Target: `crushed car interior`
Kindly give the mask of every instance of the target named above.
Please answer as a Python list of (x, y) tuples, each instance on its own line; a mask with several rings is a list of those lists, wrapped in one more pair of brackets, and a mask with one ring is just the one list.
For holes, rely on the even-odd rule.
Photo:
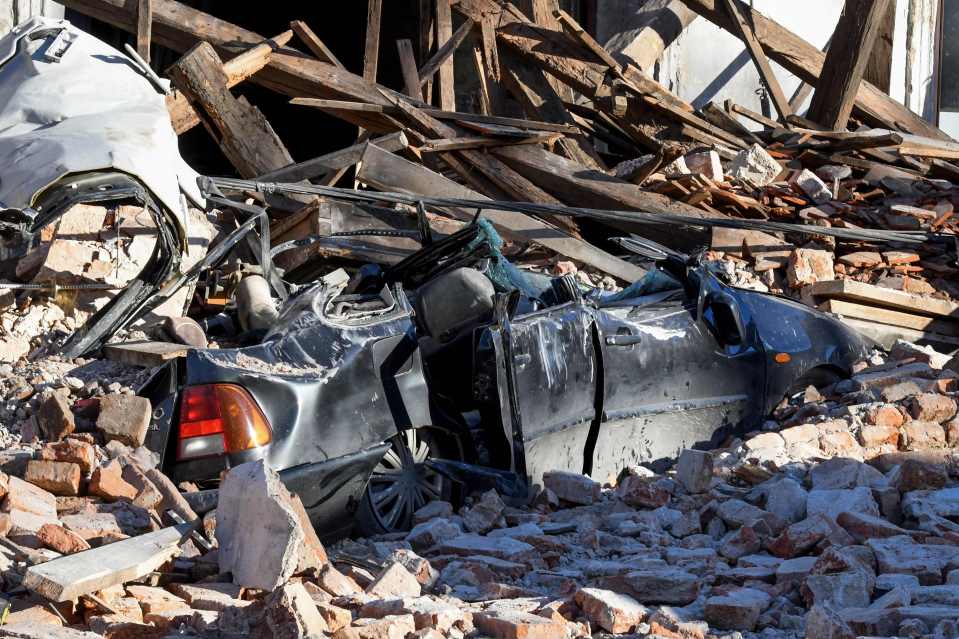
[(647, 275), (617, 294), (582, 289), (571, 276), (553, 277), (517, 269), (501, 254), (502, 239), (479, 214), (473, 223), (437, 241), (421, 223), (422, 249), (390, 267), (367, 265), (351, 276), (339, 270), (293, 292), (268, 330), (244, 348), (198, 349), (160, 370), (140, 393), (150, 396), (155, 410), (148, 445), (163, 457), (163, 469), (178, 481), (215, 482), (226, 468), (264, 457), (303, 502), (322, 537), (402, 531), (410, 527), (413, 512), (433, 499), (455, 500), (466, 488), (495, 487), (505, 496), (523, 498), (535, 490), (547, 470), (566, 469), (604, 480), (630, 464), (663, 465), (682, 448), (715, 446), (727, 436), (755, 428), (787, 393), (839, 380), (868, 349), (860, 337), (829, 316), (779, 297), (729, 287), (698, 260), (638, 238), (622, 238), (620, 245), (652, 263)]

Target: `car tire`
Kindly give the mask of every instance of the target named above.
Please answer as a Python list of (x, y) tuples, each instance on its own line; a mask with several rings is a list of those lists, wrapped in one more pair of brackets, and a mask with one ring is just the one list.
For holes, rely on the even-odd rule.
[(425, 463), (428, 459), (447, 458), (443, 440), (432, 428), (424, 427), (403, 431), (386, 441), (392, 446), (371, 474), (356, 514), (355, 533), (361, 536), (369, 536), (408, 531), (411, 527), (413, 513), (431, 501), (451, 501), (454, 488), (452, 480), (427, 467)]

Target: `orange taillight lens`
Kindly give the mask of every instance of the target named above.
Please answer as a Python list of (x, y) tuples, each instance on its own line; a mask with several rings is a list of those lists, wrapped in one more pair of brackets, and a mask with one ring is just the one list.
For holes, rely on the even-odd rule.
[(232, 384), (211, 384), (185, 387), (181, 401), (179, 432), (178, 460), (228, 453), (234, 453), (262, 446), (271, 442), (272, 434), (268, 421), (251, 395), (242, 387)]

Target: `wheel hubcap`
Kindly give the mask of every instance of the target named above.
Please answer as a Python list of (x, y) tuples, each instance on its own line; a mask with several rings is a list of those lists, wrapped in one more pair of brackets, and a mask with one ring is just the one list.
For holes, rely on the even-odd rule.
[(445, 479), (426, 465), (432, 454), (430, 443), (415, 430), (407, 430), (390, 439), (391, 448), (374, 470), (368, 488), (372, 509), (381, 526), (390, 531), (401, 531), (409, 528), (413, 513), (428, 502), (443, 498)]

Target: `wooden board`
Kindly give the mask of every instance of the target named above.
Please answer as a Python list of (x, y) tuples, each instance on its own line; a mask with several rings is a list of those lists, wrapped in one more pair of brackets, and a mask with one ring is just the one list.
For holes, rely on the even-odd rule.
[(959, 322), (948, 320), (938, 320), (925, 316), (840, 300), (831, 299), (819, 305), (818, 309), (839, 315), (862, 319), (878, 323), (907, 328), (920, 331), (936, 333), (955, 337), (959, 337)]
[(136, 49), (138, 54), (148, 63), (150, 62), (151, 27), (152, 23), (152, 0), (138, 0), (137, 5), (137, 16)]
[[(348, 168), (359, 162), (368, 142), (364, 142), (299, 163), (294, 163), (255, 178), (259, 181), (268, 182), (296, 182), (313, 179), (333, 171), (337, 171)], [(367, 141), (388, 151), (393, 152), (405, 149), (409, 143), (405, 134), (401, 131)]]
[(56, 559), (28, 568), (23, 581), (24, 587), (54, 602), (67, 601), (147, 575), (178, 553), (180, 544), (194, 529), (194, 524), (181, 524)]
[(901, 327), (893, 326), (845, 316), (840, 318), (843, 323), (876, 342), (884, 348), (890, 350), (897, 340), (905, 340), (912, 343), (929, 344), (943, 352), (951, 352), (959, 347), (959, 337), (955, 337)]
[[(808, 112), (807, 117), (828, 129), (835, 130), (845, 129), (847, 124), (878, 34), (889, 0), (846, 0), (831, 42)], [(723, 0), (728, 3), (738, 0)]]
[(822, 299), (839, 299), (858, 302), (932, 316), (959, 319), (959, 304), (948, 301), (877, 286), (852, 280), (835, 280), (815, 283), (803, 289), (803, 296), (810, 296), (818, 301)]
[(377, 76), (382, 8), (382, 0), (368, 0), (368, 7), (362, 77), (369, 82), (376, 82)]
[(152, 368), (164, 364), (170, 360), (186, 356), (192, 347), (167, 342), (153, 341), (116, 343), (105, 345), (102, 350), (105, 358), (109, 360), (146, 368)]
[[(488, 210), (483, 213), (508, 239), (538, 243), (564, 256), (576, 260), (628, 282), (636, 281), (644, 274), (644, 270), (607, 253), (587, 243), (567, 235), (560, 230), (523, 213), (508, 211)], [(384, 151), (371, 145), (365, 153), (357, 175), (358, 179), (379, 189), (440, 197), (448, 197), (483, 200), (488, 198), (466, 187), (456, 183), (424, 167)], [(476, 211), (453, 211), (458, 220), (470, 221)]]
[(405, 87), (405, 91), (407, 95), (418, 100), (421, 99), (423, 94), (420, 88), (419, 79), (413, 47), (411, 40), (407, 39), (400, 39), (396, 41), (400, 64)]
[(340, 68), (345, 70), (345, 67), (315, 33), (305, 22), (299, 20), (295, 20), (290, 23), (291, 29), (295, 32), (298, 37), (317, 58), (325, 62), (331, 63)]
[[(450, 0), (435, 0), (435, 18), (437, 41), (440, 45), (434, 58), (440, 57), (440, 53), (445, 53), (438, 65), (437, 90), (440, 108), (452, 111), (456, 111), (453, 53), (472, 28), (472, 21), (465, 23), (453, 35)], [(424, 78), (421, 70), (421, 84)], [(448, 47), (450, 51), (447, 55), (445, 52)]]

